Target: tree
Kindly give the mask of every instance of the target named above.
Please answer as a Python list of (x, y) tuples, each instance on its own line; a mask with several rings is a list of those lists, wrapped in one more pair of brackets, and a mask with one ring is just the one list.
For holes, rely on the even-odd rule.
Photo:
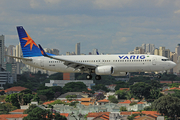
[(138, 116), (138, 114), (132, 114), (132, 115), (127, 117), (128, 120), (134, 120), (134, 117)]
[(26, 89), (22, 91), (19, 93), (29, 94), (27, 93), (32, 94), (32, 91), (30, 89)]
[(109, 101), (113, 103), (118, 103), (118, 99), (114, 96), (112, 95), (111, 94), (108, 98)]
[(48, 100), (52, 100), (54, 97), (54, 91), (53, 93), (52, 89), (47, 89), (43, 90), (39, 90), (37, 91), (38, 95), (45, 95), (46, 96)]
[(8, 102), (12, 103), (12, 105), (18, 108), (20, 108), (20, 105), (18, 100), (17, 93), (12, 93), (14, 94), (11, 94), (7, 96), (6, 95), (5, 101)]
[(126, 99), (127, 92), (124, 90), (118, 90), (114, 93), (117, 95), (118, 95), (118, 99)]
[(0, 106), (0, 114), (8, 114), (9, 112), (14, 110), (17, 109), (17, 108), (10, 103), (1, 103)]
[(132, 97), (133, 99), (133, 95), (129, 90), (126, 95), (125, 94), (126, 99), (130, 100)]
[(153, 102), (152, 107), (152, 108), (157, 110), (157, 111), (163, 115), (164, 114), (166, 116), (173, 118), (175, 118), (175, 116), (180, 116), (180, 111), (179, 113), (180, 109), (180, 99), (176, 97), (174, 97), (167, 95), (168, 96), (163, 96)]
[(120, 111), (127, 111), (126, 107), (125, 106), (121, 106), (120, 109)]
[(138, 98), (141, 99), (144, 97), (147, 98), (149, 97), (150, 93), (151, 86), (145, 83), (141, 82), (137, 83), (131, 86), (130, 89), (132, 94)]
[(129, 85), (126, 83), (122, 81), (118, 81), (117, 83), (116, 81), (116, 85), (115, 90), (119, 90), (121, 88), (129, 88)]
[[(23, 118), (23, 120), (53, 120), (51, 119), (60, 120), (67, 120), (65, 116), (62, 116), (58, 113), (53, 113), (49, 110), (44, 110), (38, 107), (33, 106), (27, 111), (29, 112), (25, 112), (23, 113), (28, 113), (28, 116)], [(30, 110), (31, 108), (31, 112)]]
[(24, 114), (29, 114), (33, 109), (37, 107), (35, 104), (33, 104), (29, 106), (29, 108), (24, 111)]
[(158, 99), (160, 97), (164, 95), (159, 91), (161, 90), (157, 89), (151, 89), (150, 94), (151, 95), (147, 98), (154, 100), (154, 99)]
[(159, 89), (161, 86), (162, 88), (162, 86), (159, 81), (155, 80), (151, 80), (150, 87), (151, 85), (152, 89)]
[(70, 82), (66, 84), (65, 85), (63, 88), (63, 92), (78, 92), (87, 91), (87, 86), (82, 82)]
[(108, 87), (104, 87), (106, 86), (102, 84), (97, 84), (99, 85), (92, 86), (92, 90), (95, 91), (102, 90), (106, 92), (110, 91), (106, 88)]
[(105, 97), (103, 93), (98, 93), (98, 95), (96, 95), (96, 100), (103, 100)]

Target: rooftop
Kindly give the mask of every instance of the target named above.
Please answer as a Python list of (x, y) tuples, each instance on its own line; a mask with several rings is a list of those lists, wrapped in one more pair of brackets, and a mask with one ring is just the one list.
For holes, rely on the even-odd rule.
[(24, 112), (26, 110), (24, 109), (17, 109), (15, 110), (10, 112), (10, 113), (17, 112)]
[(117, 104), (130, 104), (132, 102), (130, 100), (125, 100), (124, 102), (120, 102)]
[(0, 120), (9, 120), (6, 118), (23, 118), (27, 116), (29, 114), (4, 114), (0, 115)]
[(14, 87), (9, 88), (3, 91), (7, 92), (14, 91), (19, 92), (27, 89), (27, 88), (19, 86), (16, 86)]
[(92, 113), (89, 112), (87, 116), (88, 117), (97, 117), (101, 115), (109, 115), (111, 113), (109, 112), (104, 112)]
[(100, 100), (96, 102), (101, 102), (106, 103), (104, 102), (108, 102), (110, 101), (106, 99), (102, 99), (104, 100)]

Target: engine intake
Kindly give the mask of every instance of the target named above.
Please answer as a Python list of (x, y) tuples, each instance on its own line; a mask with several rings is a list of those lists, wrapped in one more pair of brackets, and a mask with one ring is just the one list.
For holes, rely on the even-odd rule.
[(113, 67), (111, 66), (100, 66), (95, 69), (95, 73), (98, 75), (110, 75), (114, 73)]

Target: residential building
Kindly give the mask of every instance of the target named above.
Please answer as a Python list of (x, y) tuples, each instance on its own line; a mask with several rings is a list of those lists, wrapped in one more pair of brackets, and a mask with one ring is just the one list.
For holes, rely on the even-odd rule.
[[(96, 120), (96, 118), (99, 118), (97, 120), (109, 120), (109, 116), (110, 112), (99, 112), (97, 113), (88, 113), (87, 118), (87, 120)], [(104, 118), (105, 119), (100, 119), (100, 118)]]
[(115, 96), (118, 100), (118, 95), (115, 94), (115, 92), (108, 92), (104, 95), (106, 96), (105, 100), (106, 98), (107, 100), (110, 95)]
[(5, 90), (0, 90), (3, 91), (7, 94), (18, 93), (22, 91), (27, 89), (27, 88), (19, 86), (14, 86), (16, 87), (12, 87)]
[(145, 107), (150, 106), (151, 106), (151, 103), (138, 102), (137, 104), (130, 106), (127, 107), (127, 110), (130, 111), (137, 111), (144, 110)]
[(89, 98), (81, 98), (81, 104), (87, 106), (96, 104), (95, 103), (95, 99)]
[(104, 105), (110, 102), (109, 100), (105, 99), (101, 100), (99, 100), (95, 103), (98, 105)]
[(8, 113), (13, 114), (23, 114), (23, 112), (27, 109), (18, 109), (14, 110)]

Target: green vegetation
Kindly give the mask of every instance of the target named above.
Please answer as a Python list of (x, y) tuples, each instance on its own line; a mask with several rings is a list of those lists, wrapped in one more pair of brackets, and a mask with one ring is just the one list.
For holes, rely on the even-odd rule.
[(120, 108), (120, 112), (123, 111), (127, 111), (126, 107), (125, 106), (121, 106)]
[(92, 86), (92, 90), (95, 91), (102, 90), (106, 92), (108, 92), (109, 91), (105, 85), (103, 84), (97, 84), (99, 85)]
[(14, 110), (17, 109), (17, 108), (10, 103), (0, 103), (0, 114), (9, 114), (9, 112)]
[(67, 118), (63, 116), (62, 116), (58, 113), (53, 113), (52, 111), (48, 110), (44, 110), (38, 107), (32, 108), (32, 107), (28, 109), (30, 109), (32, 110), (28, 110), (24, 113), (28, 114), (28, 116), (23, 118), (23, 120), (53, 120), (51, 119), (60, 120), (67, 120)]
[(109, 101), (113, 103), (118, 103), (118, 99), (114, 96), (112, 95), (111, 94), (108, 98)]
[(180, 111), (179, 113), (180, 109), (180, 99), (176, 97), (171, 97), (173, 96), (165, 95), (167, 96), (163, 96), (154, 101), (152, 105), (152, 108), (156, 110), (160, 113), (165, 115), (166, 116), (171, 117), (169, 118), (174, 118), (176, 116), (180, 116)]

